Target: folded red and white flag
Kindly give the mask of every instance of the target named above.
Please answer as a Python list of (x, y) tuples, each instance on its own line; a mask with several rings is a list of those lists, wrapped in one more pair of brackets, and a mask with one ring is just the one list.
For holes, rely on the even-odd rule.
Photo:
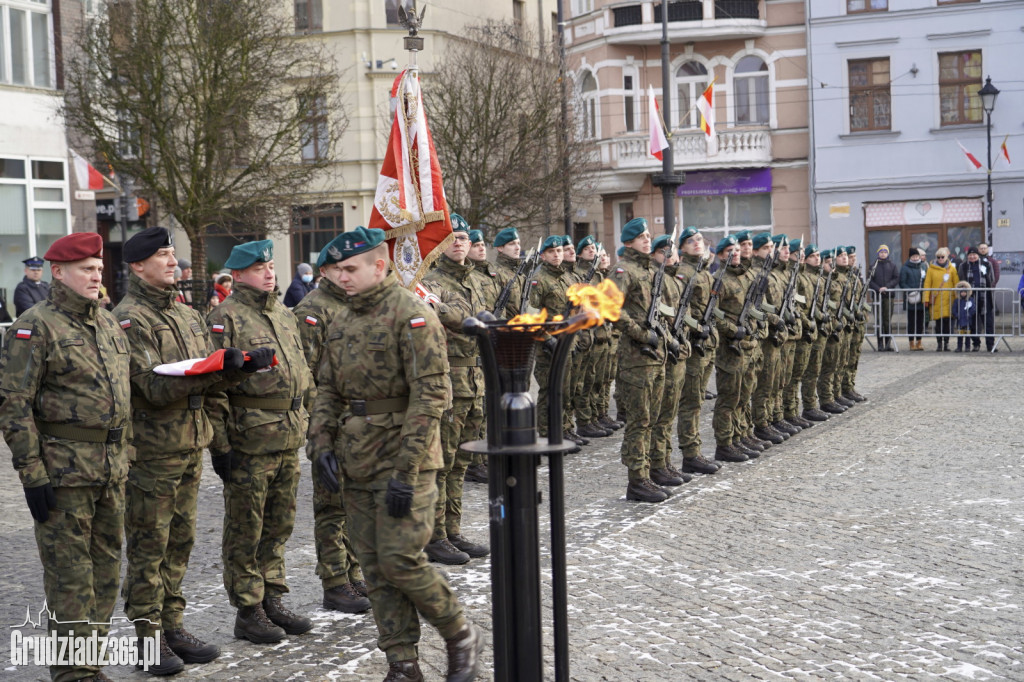
[(669, 146), (667, 139), (661, 124), (661, 116), (651, 85), (648, 86), (649, 139), (649, 153), (659, 160), (663, 160), (663, 150)]
[(982, 165), (980, 161), (958, 141), (956, 142), (965, 156), (968, 170), (973, 171), (981, 169)]
[[(225, 348), (217, 351), (205, 358), (196, 358), (158, 365), (152, 369), (157, 374), (169, 376), (193, 376), (216, 372), (224, 369), (224, 362)], [(278, 365), (278, 360), (275, 354), (271, 363), (271, 367)], [(249, 355), (245, 352), (245, 359), (249, 360)]]
[(72, 157), (74, 170), (80, 190), (99, 190), (104, 188), (104, 180), (102, 174), (83, 157), (73, 150), (70, 150)]

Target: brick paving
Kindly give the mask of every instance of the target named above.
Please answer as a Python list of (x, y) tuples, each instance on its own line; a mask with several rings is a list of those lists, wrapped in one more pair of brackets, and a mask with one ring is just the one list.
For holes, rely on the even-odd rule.
[[(875, 353), (865, 349), (857, 388), (871, 400), (774, 448), (754, 462), (727, 465), (718, 475), (696, 478), (659, 506), (625, 501), (625, 473), (618, 459), (619, 437), (601, 439), (566, 460), (571, 677), (580, 680), (916, 680), (940, 676), (952, 680), (1024, 680), (1024, 486), (1021, 479), (1024, 430), (1018, 406), (1024, 385), (1022, 342), (997, 354)], [(273, 646), (257, 646), (232, 638), (233, 615), (220, 580), (221, 487), (207, 461), (195, 551), (186, 580), (187, 627), (223, 647), (220, 660), (188, 668), (175, 679), (381, 680), (387, 669), (371, 615), (341, 615), (318, 608), (322, 592), (315, 574), (309, 465), (304, 460), (296, 530), (288, 545), (289, 607), (315, 618), (315, 630)], [(42, 604), (41, 574), (29, 516), (18, 481), (9, 468), (0, 486), (1, 622), (14, 627)], [(490, 632), (489, 563), (476, 559), (466, 566), (445, 569), (471, 618)], [(467, 484), (465, 534), (485, 540), (486, 486)], [(427, 680), (444, 679), (443, 641), (426, 625), (420, 654)], [(45, 669), (12, 667), (8, 651), (0, 659), (0, 677), (7, 680), (49, 679)], [(546, 472), (541, 470), (543, 546), (548, 547)], [(144, 675), (124, 667), (107, 670), (113, 679), (143, 679)], [(547, 678), (554, 679), (550, 628), (546, 629)], [(705, 452), (711, 450), (710, 408), (704, 408)], [(487, 652), (484, 680), (491, 676), (492, 659)]]

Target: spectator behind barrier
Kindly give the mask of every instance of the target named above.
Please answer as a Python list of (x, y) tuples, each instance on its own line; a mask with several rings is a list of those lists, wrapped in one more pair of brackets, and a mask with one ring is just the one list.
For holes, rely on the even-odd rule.
[[(949, 351), (949, 336), (952, 324), (952, 308), (953, 298), (950, 293), (937, 291), (924, 291), (925, 306), (930, 309), (930, 318), (936, 322), (937, 346), (935, 351)], [(924, 285), (924, 289), (953, 289), (959, 281), (959, 277), (955, 268), (949, 261), (949, 248), (943, 247), (937, 250), (935, 262), (928, 266)]]
[(925, 333), (925, 308), (922, 295), (921, 288), (926, 275), (927, 265), (924, 261), (919, 250), (915, 247), (910, 247), (908, 259), (903, 265), (900, 271), (898, 285), (900, 289), (906, 290), (904, 305), (907, 312), (909, 341), (911, 351), (919, 351), (923, 350), (921, 335)]
[(287, 290), (283, 302), (285, 306), (290, 308), (296, 305), (314, 288), (313, 281), (314, 277), (312, 267), (306, 263), (300, 263), (296, 269), (296, 274)]
[(891, 317), (893, 305), (893, 294), (888, 291), (897, 287), (899, 282), (899, 267), (889, 259), (889, 249), (887, 245), (883, 244), (878, 247), (876, 254), (877, 260), (873, 276), (868, 284), (869, 289), (875, 292), (880, 303), (881, 323), (877, 329), (876, 336), (878, 351), (893, 351), (891, 336)]
[(957, 334), (957, 346), (954, 352), (964, 352), (964, 339), (967, 338), (967, 351), (971, 350), (972, 338), (976, 340), (976, 337), (966, 336), (976, 331), (977, 318), (976, 304), (971, 285), (966, 281), (961, 281), (956, 284), (955, 290), (958, 296), (953, 303), (952, 314)]

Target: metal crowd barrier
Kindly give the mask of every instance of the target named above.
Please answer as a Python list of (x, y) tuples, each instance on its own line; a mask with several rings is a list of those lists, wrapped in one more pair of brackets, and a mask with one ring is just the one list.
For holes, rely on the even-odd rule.
[[(1010, 288), (971, 288), (973, 303), (961, 325), (954, 312), (954, 305), (963, 289), (948, 288), (890, 289), (881, 294), (869, 289), (867, 299), (872, 309), (866, 338), (873, 349), (886, 339), (896, 353), (901, 351), (895, 339), (901, 338), (910, 340), (935, 339), (935, 345), (926, 350), (933, 350), (941, 343), (950, 345), (950, 351), (955, 351), (957, 346), (968, 346), (965, 350), (972, 351), (975, 347), (994, 353), (1001, 341), (1008, 351), (1013, 351), (1005, 338), (1021, 335), (1021, 292)], [(932, 299), (931, 306), (939, 305), (940, 301), (947, 300), (949, 317), (932, 320), (932, 307), (912, 306), (909, 302), (915, 300), (916, 293), (921, 304)]]

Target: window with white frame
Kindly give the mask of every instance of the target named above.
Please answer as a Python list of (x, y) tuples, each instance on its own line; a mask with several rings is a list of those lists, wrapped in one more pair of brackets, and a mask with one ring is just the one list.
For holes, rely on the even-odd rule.
[(636, 130), (635, 113), (635, 99), (636, 95), (635, 88), (635, 79), (634, 75), (626, 73), (623, 77), (623, 92), (624, 114), (625, 128), (627, 132), (632, 132)]
[(591, 72), (587, 71), (583, 74), (580, 86), (581, 103), (583, 111), (580, 119), (582, 127), (583, 138), (595, 138), (598, 134), (597, 126), (598, 114), (598, 91), (596, 79)]
[(762, 59), (753, 55), (747, 55), (740, 59), (736, 65), (734, 72), (735, 124), (766, 124), (770, 122), (769, 99), (769, 74), (767, 65)]
[(573, 0), (572, 5), (572, 16), (579, 16), (591, 12), (593, 9), (593, 0)]
[(0, 0), (0, 83), (43, 88), (54, 88), (53, 33), (51, 11), (51, 0)]
[(694, 104), (703, 93), (709, 82), (708, 71), (704, 65), (696, 61), (690, 61), (680, 66), (676, 72), (677, 98), (678, 124), (680, 128), (696, 127), (699, 123), (699, 115)]

